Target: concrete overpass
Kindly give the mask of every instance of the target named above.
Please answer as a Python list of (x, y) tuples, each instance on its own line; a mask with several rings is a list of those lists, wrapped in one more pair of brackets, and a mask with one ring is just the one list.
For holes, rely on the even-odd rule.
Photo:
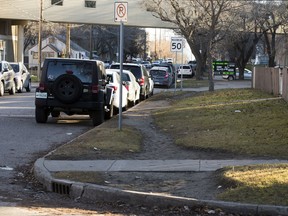
[[(0, 60), (17, 61), (23, 61), (23, 44), (24, 38), (23, 27), (28, 20), (39, 21), (40, 16), (40, 12), (42, 12), (44, 21), (51, 22), (80, 24), (91, 24), (114, 25), (119, 25), (114, 20), (114, 1), (108, 0), (27, 0), (2, 0), (1, 3), (0, 26)], [(149, 12), (147, 12), (141, 0), (125, 0), (128, 4), (127, 10), (128, 20), (124, 25), (131, 26), (158, 28), (174, 28), (170, 23), (164, 22), (154, 16)], [(40, 6), (42, 1), (42, 7)]]

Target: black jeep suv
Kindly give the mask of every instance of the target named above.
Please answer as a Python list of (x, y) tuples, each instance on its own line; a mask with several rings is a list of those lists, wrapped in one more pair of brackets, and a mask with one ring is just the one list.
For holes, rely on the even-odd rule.
[(43, 65), (39, 86), (36, 90), (35, 97), (35, 117), (37, 123), (46, 123), (50, 114), (53, 117), (59, 117), (61, 111), (68, 115), (79, 114), (85, 114), (90, 115), (94, 126), (101, 124), (104, 120), (104, 118), (111, 118), (113, 115), (113, 105), (113, 95), (111, 88), (106, 87), (107, 82), (105, 68), (103, 62), (94, 60), (73, 59), (63, 58), (46, 58)]

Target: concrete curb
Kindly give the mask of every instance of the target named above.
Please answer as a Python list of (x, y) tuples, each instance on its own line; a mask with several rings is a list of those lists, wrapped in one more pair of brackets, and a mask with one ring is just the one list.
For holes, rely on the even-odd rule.
[(165, 196), (157, 194), (125, 190), (92, 184), (88, 184), (53, 178), (48, 169), (44, 165), (45, 158), (39, 158), (34, 165), (34, 175), (44, 186), (49, 191), (56, 192), (57, 186), (67, 188), (66, 192), (71, 199), (84, 201), (85, 202), (95, 202), (99, 201), (116, 202), (120, 200), (127, 203), (139, 205), (139, 203), (149, 206), (155, 206), (155, 205), (163, 207), (176, 206), (191, 206), (195, 207), (200, 206), (207, 206), (213, 208), (220, 208), (225, 211), (242, 214), (265, 215), (277, 215), (288, 216), (288, 206), (256, 205), (258, 204), (245, 204), (232, 202), (228, 202), (208, 200), (200, 200), (192, 198), (179, 197), (175, 196)]

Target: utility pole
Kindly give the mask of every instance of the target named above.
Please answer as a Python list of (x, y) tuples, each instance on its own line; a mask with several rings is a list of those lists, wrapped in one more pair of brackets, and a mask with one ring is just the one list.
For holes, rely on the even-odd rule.
[(70, 57), (71, 52), (70, 45), (70, 30), (71, 28), (69, 22), (66, 27), (66, 56), (65, 54), (66, 58), (70, 58), (71, 56)]
[(39, 82), (40, 79), (41, 67), (42, 55), (41, 50), (42, 52), (42, 29), (43, 13), (43, 0), (40, 0), (40, 6), (39, 17), (39, 21), (38, 38), (38, 61), (37, 74), (37, 78)]
[(90, 59), (93, 59), (93, 47), (92, 43), (93, 39), (92, 41), (93, 35), (93, 24), (91, 24), (90, 29), (90, 49), (89, 47), (90, 51)]

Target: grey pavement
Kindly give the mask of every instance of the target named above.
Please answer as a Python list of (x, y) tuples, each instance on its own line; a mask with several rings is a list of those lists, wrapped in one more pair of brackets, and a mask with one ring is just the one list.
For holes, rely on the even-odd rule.
[[(288, 206), (280, 206), (266, 205), (250, 204), (231, 202), (227, 202), (212, 200), (201, 200), (193, 198), (181, 197), (166, 195), (124, 190), (118, 188), (86, 183), (76, 182), (65, 179), (57, 179), (52, 176), (53, 172), (72, 171), (112, 172), (199, 172), (214, 171), (227, 166), (236, 166), (260, 164), (288, 163), (288, 160), (85, 160), (81, 161), (61, 160), (48, 160), (44, 157), (37, 160), (34, 165), (34, 175), (44, 186), (49, 191), (68, 195), (71, 199), (92, 202), (102, 201), (115, 202), (120, 200), (132, 204), (139, 204), (153, 206), (156, 204), (163, 207), (174, 206), (207, 206), (213, 208), (220, 208), (225, 211), (229, 211), (234, 213), (254, 215), (288, 215)], [(215, 83), (215, 89), (228, 88), (247, 88), (251, 87), (251, 82), (243, 81), (220, 81)], [(209, 88), (198, 88), (196, 89), (185, 89), (185, 91), (207, 91)], [(167, 91), (163, 89), (159, 91)]]
[(231, 166), (256, 165), (254, 164), (271, 164), (288, 163), (288, 160), (86, 160), (82, 161), (62, 160), (49, 160), (39, 159), (39, 163), (43, 163), (43, 165), (47, 170), (49, 172), (74, 171), (99, 172), (194, 172), (215, 171), (224, 167)]

